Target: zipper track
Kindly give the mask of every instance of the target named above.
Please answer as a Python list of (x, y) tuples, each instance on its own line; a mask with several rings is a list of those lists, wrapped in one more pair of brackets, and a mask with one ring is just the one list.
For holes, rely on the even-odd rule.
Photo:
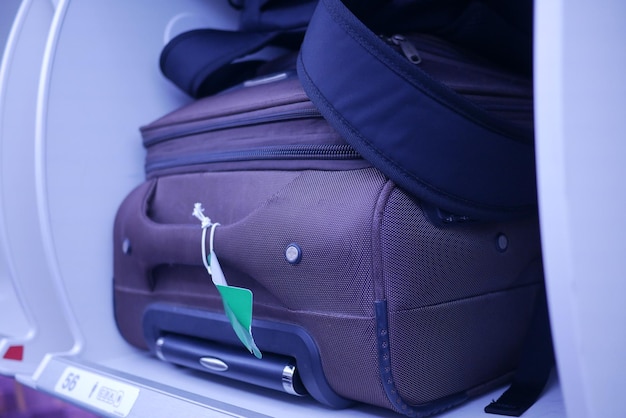
[(288, 145), (239, 150), (181, 155), (171, 158), (156, 159), (146, 162), (146, 172), (151, 173), (155, 171), (187, 166), (244, 161), (279, 160), (317, 160), (321, 159), (332, 160), (355, 160), (362, 159), (361, 155), (348, 144), (338, 144), (316, 145)]
[[(533, 104), (531, 82), (523, 77), (501, 69), (478, 55), (451, 46), (445, 41), (424, 34), (409, 34), (389, 36), (379, 35), (381, 39), (408, 62), (415, 64), (422, 70), (409, 74), (408, 81), (433, 98), (488, 129), (513, 138), (524, 143), (532, 143), (532, 108)], [(431, 64), (451, 68), (463, 64), (463, 72), (470, 72), (491, 78), (494, 84), (506, 86), (505, 92), (487, 89), (480, 89), (474, 86), (469, 88), (455, 79), (437, 75), (432, 68), (425, 68)], [(497, 111), (507, 106), (508, 115), (504, 117)], [(411, 59), (415, 54), (419, 59)], [(464, 59), (465, 53), (470, 58)]]
[(166, 141), (188, 136), (211, 132), (219, 130), (237, 128), (261, 124), (268, 123), (311, 118), (322, 118), (321, 113), (315, 108), (309, 109), (301, 109), (282, 112), (269, 115), (265, 115), (253, 117), (248, 116), (244, 113), (241, 117), (233, 120), (221, 121), (217, 120), (197, 128), (182, 129), (173, 133), (158, 135), (148, 139), (144, 139), (144, 146), (149, 147)]

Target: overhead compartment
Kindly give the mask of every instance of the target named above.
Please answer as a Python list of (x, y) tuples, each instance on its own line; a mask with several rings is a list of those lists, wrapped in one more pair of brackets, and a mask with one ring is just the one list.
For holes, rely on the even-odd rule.
[[(138, 127), (192, 100), (163, 77), (158, 67), (159, 52), (170, 38), (186, 30), (203, 27), (236, 28), (238, 16), (226, 0), (103, 0), (99, 1), (57, 0), (3, 1), (0, 7), (0, 42), (5, 46), (0, 74), (0, 373), (104, 416), (154, 417), (167, 416), (245, 416), (396, 417), (400, 415), (364, 405), (333, 411), (306, 397), (299, 397), (221, 379), (165, 363), (128, 345), (120, 336), (113, 317), (112, 274), (112, 229), (115, 212), (127, 193), (144, 179), (144, 154)], [(609, 394), (616, 396), (618, 373), (625, 370), (626, 337), (622, 330), (626, 313), (618, 299), (624, 290), (624, 270), (621, 214), (626, 209), (619, 182), (625, 169), (619, 160), (625, 130), (620, 118), (609, 119), (607, 128), (590, 140), (591, 125), (581, 125), (583, 120), (606, 122), (602, 107), (624, 109), (624, 81), (607, 75), (610, 68), (624, 68), (624, 50), (614, 47), (615, 55), (601, 62), (607, 77), (592, 76), (591, 61), (579, 68), (570, 66), (581, 49), (570, 24), (595, 11), (599, 21), (625, 15), (622, 3), (607, 0), (602, 4), (566, 6), (564, 1), (536, 4), (536, 77), (538, 122), (537, 133), (540, 200), (549, 297), (560, 378), (553, 375), (543, 396), (524, 417), (611, 416), (615, 403), (608, 401)], [(480, 416), (485, 405), (501, 394), (499, 389), (440, 416), (448, 418)], [(615, 25), (594, 25), (595, 45), (609, 45), (619, 39)], [(109, 401), (122, 392), (119, 402), (96, 401), (88, 395), (95, 382), (105, 382), (111, 390)], [(572, 96), (584, 103), (591, 84), (605, 96), (596, 97), (596, 112), (573, 105)], [(604, 258), (598, 255), (596, 243), (609, 250)], [(585, 223), (585, 214), (593, 213), (593, 225)], [(587, 167), (585, 178), (574, 167)], [(553, 109), (560, 109), (559, 118), (551, 119)]]

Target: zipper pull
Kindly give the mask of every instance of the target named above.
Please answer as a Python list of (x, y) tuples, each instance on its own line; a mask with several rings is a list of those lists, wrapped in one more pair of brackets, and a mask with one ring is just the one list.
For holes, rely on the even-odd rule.
[(418, 51), (413, 44), (402, 35), (397, 34), (390, 37), (389, 40), (392, 43), (400, 47), (400, 48), (407, 59), (414, 64), (418, 64), (422, 61)]

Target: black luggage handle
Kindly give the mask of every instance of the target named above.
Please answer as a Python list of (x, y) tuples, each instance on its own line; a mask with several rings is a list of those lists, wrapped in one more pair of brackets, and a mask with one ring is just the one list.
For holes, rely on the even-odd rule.
[[(255, 339), (264, 353), (273, 353), (274, 362), (270, 368), (280, 364), (280, 358), (290, 357), (295, 359), (299, 377), (304, 388), (300, 387), (300, 382), (296, 381), (293, 388), (298, 394), (302, 394), (304, 389), (317, 401), (332, 408), (339, 409), (351, 406), (354, 402), (338, 395), (329, 385), (323, 372), (320, 354), (314, 340), (302, 327), (292, 324), (255, 319), (252, 324), (255, 331)], [(158, 344), (162, 337), (184, 338), (184, 336), (193, 336), (198, 348), (202, 351), (202, 345), (209, 344), (220, 351), (233, 352), (229, 347), (239, 346), (236, 335), (231, 332), (229, 320), (221, 313), (163, 303), (153, 303), (146, 308), (143, 317), (144, 338), (151, 351), (158, 356), (159, 352)], [(251, 383), (267, 386), (268, 380), (261, 377), (250, 376), (242, 379)], [(261, 362), (266, 358), (259, 360), (240, 349), (251, 362)], [(171, 350), (164, 354), (172, 355)], [(276, 390), (276, 384), (270, 384)]]
[(162, 360), (216, 375), (221, 376), (298, 396), (305, 396), (307, 393), (299, 375), (299, 371), (294, 360), (289, 357), (266, 352), (261, 360), (252, 356), (240, 347), (229, 346), (193, 337), (176, 334), (166, 334), (159, 337), (154, 344), (154, 350), (157, 357)]

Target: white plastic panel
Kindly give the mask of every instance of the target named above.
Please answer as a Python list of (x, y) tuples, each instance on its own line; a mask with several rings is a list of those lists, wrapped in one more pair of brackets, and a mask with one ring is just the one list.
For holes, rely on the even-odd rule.
[[(140, 418), (147, 417), (197, 417), (226, 415), (256, 417), (260, 415), (276, 417), (347, 418), (399, 418), (403, 416), (383, 409), (361, 405), (357, 405), (349, 409), (333, 410), (326, 408), (308, 397), (295, 397), (282, 393), (253, 387), (235, 382), (209, 379), (201, 373), (158, 363), (155, 359), (142, 356), (136, 356), (123, 359), (114, 359), (104, 365), (77, 364), (63, 359), (55, 359), (45, 370), (39, 381), (40, 387), (58, 396), (53, 388), (58, 382), (65, 367), (73, 364), (99, 373), (103, 376), (113, 377), (138, 387), (141, 391), (131, 416)], [(547, 386), (546, 391), (535, 405), (524, 414), (524, 418), (564, 418), (564, 407), (558, 382), (553, 378)], [(502, 391), (498, 391), (475, 399), (438, 416), (445, 418), (489, 417), (483, 411), (484, 407)]]
[(620, 0), (574, 1), (558, 1), (537, 2), (536, 75), (537, 154), (542, 234), (549, 301), (557, 359), (569, 417), (623, 417), (625, 413), (621, 400), (626, 363), (626, 308), (623, 301), (626, 290), (626, 223), (623, 218), (626, 211), (626, 166), (623, 159), (626, 154), (626, 80), (623, 75), (626, 64), (626, 50), (623, 46), (626, 35), (626, 3)]
[(118, 344), (119, 336), (112, 318), (112, 226), (116, 210), (125, 195), (144, 179), (143, 164), (144, 154), (138, 129), (143, 124), (191, 100), (160, 75), (158, 64), (159, 53), (167, 39), (179, 30), (201, 24), (208, 25), (226, 21), (223, 14), (231, 10), (221, 1), (222, 8), (208, 8), (205, 1), (165, 1), (139, 2), (115, 1), (98, 2), (60, 1), (50, 37), (41, 79), (35, 152), (39, 217), (43, 223), (42, 238), (45, 248), (45, 259), (52, 278), (62, 284), (67, 294), (67, 303), (73, 312), (80, 332), (86, 342), (82, 353), (87, 356), (109, 356), (127, 352), (126, 344)]
[[(11, 313), (11, 320), (0, 321), (0, 334), (4, 340), (2, 346), (6, 345), (7, 337), (19, 335), (23, 330), (27, 329), (28, 325), (14, 288), (8, 261), (6, 258), (6, 245), (2, 245), (0, 253), (0, 306), (3, 306), (1, 313), (3, 317), (7, 317)], [(1, 87), (6, 85), (6, 76), (4, 76), (9, 70), (8, 65), (3, 67), (2, 63), (10, 61), (10, 53), (7, 53), (6, 59), (3, 59), (5, 48), (13, 26), (14, 22), (17, 22), (16, 15), (21, 2), (18, 0), (13, 0), (0, 3), (0, 116), (6, 113), (3, 106), (5, 93), (6, 88)], [(0, 208), (0, 219), (2, 219), (2, 212)], [(2, 137), (1, 128), (0, 129), (0, 138)], [(0, 353), (7, 350), (0, 349)]]
[[(54, 11), (51, 2), (23, 0), (9, 35), (0, 72), (0, 284), (3, 302), (0, 306), (0, 372), (7, 374), (33, 372), (45, 355), (50, 352), (65, 352), (72, 349), (75, 341), (67, 324), (72, 320), (60, 299), (61, 293), (55, 283), (50, 281), (41, 243), (35, 188), (35, 120), (37, 101), (37, 86), (48, 33)], [(46, 327), (51, 322), (55, 327)]]

